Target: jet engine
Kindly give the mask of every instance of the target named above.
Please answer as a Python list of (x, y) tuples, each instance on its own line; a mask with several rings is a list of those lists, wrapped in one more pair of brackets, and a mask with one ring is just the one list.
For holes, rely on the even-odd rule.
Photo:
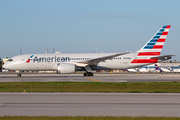
[(56, 67), (57, 68), (56, 71), (57, 69), (57, 74), (65, 74), (74, 73), (75, 72), (77, 67), (76, 66), (76, 65), (68, 63), (58, 63)]

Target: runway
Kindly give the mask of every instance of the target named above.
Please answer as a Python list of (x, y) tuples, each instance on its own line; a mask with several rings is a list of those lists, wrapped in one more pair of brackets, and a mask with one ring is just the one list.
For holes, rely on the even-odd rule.
[(180, 117), (179, 110), (180, 112), (180, 94), (178, 93), (120, 93), (0, 93), (0, 116), (157, 116), (176, 117)]
[(15, 74), (0, 74), (0, 82), (22, 82), (37, 81), (41, 82), (56, 81), (63, 81), (80, 82), (170, 82), (175, 81), (180, 82), (180, 74), (96, 74), (92, 77), (85, 77), (81, 74), (43, 74), (22, 74), (22, 77), (17, 78), (17, 75)]
[[(176, 117), (180, 117), (179, 110), (180, 112), (180, 94), (176, 93), (129, 93), (0, 93), (0, 116), (157, 116)], [(80, 74), (58, 75), (60, 74), (22, 74), (23, 77), (17, 78), (16, 74), (0, 74), (0, 82), (21, 82), (38, 81), (40, 82), (57, 81), (86, 82), (163, 82), (170, 82), (175, 81), (180, 82), (180, 74), (96, 74), (92, 77), (85, 77)]]

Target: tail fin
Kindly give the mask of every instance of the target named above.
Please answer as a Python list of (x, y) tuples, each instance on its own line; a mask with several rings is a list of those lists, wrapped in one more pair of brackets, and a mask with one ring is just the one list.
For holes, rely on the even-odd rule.
[(164, 71), (160, 68), (159, 67), (156, 63), (155, 66), (156, 67), (155, 70), (160, 70), (158, 71), (162, 72)]
[(171, 26), (172, 25), (165, 25), (167, 26), (163, 26), (150, 40), (138, 51), (136, 52), (139, 52), (139, 56), (143, 55), (143, 56), (145, 55), (150, 56), (154, 56), (154, 55), (156, 56), (160, 55), (162, 49), (168, 33)]
[[(138, 52), (137, 57), (130, 63), (135, 64), (133, 63), (142, 65), (143, 63), (146, 64), (152, 63), (156, 63), (158, 62), (158, 58), (155, 58), (154, 60), (154, 57), (159, 57), (160, 55), (165, 41), (168, 33), (171, 26), (172, 25), (168, 25), (164, 26), (149, 40), (141, 49), (136, 52)], [(152, 57), (153, 59), (151, 59)]]

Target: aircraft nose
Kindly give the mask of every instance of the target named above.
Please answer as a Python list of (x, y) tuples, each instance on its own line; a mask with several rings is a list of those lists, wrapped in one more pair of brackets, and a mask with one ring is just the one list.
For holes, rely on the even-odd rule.
[(6, 69), (6, 65), (5, 64), (1, 67), (4, 69)]
[(8, 66), (6, 62), (2, 67), (4, 68), (2, 69), (8, 69)]

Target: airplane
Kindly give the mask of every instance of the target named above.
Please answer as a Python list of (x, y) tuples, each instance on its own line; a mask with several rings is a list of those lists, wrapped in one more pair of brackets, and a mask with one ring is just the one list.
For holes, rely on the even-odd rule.
[(156, 66), (155, 70), (161, 73), (164, 72), (171, 72), (171, 71), (167, 69), (161, 68), (156, 64), (155, 63), (155, 68)]
[(140, 73), (145, 73), (149, 72), (148, 69), (144, 68), (142, 68), (138, 70)]
[[(35, 54), (28, 54), (20, 55), (13, 57), (6, 62), (3, 66), (4, 69), (12, 70), (27, 71), (57, 71), (57, 74), (69, 74), (74, 73), (81, 70), (86, 71), (83, 76), (93, 76), (93, 70), (105, 70), (124, 69), (135, 68), (151, 64), (156, 63), (159, 61), (167, 60), (172, 58), (170, 57), (175, 55), (160, 55), (165, 41), (171, 25), (166, 25), (161, 28), (156, 33), (141, 49), (135, 52), (127, 52), (105, 53), (57, 53)], [(18, 73), (17, 76), (21, 78), (21, 73)]]
[(134, 68), (130, 68), (126, 70), (130, 73), (136, 73), (138, 71)]
[(180, 69), (172, 69), (172, 72), (177, 73), (179, 73), (180, 71)]

